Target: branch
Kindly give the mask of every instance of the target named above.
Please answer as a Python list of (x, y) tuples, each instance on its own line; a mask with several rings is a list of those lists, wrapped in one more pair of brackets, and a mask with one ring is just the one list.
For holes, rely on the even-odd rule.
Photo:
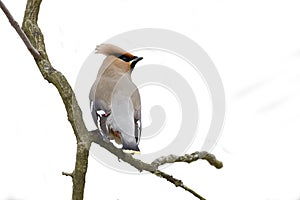
[(197, 151), (191, 154), (186, 154), (183, 156), (170, 155), (168, 156), (163, 156), (154, 160), (151, 164), (152, 165), (158, 168), (158, 167), (167, 163), (183, 162), (190, 163), (196, 161), (200, 159), (208, 161), (210, 165), (211, 165), (219, 169), (223, 167), (223, 165), (221, 161), (218, 161), (214, 155), (204, 151), (201, 152)]
[[(158, 166), (159, 166), (166, 163), (167, 162), (163, 163), (167, 159), (162, 159), (164, 161), (162, 161), (157, 165), (157, 161), (161, 159), (157, 159), (153, 162), (150, 164), (144, 162), (140, 160), (133, 158), (132, 155), (124, 153), (123, 151), (115, 147), (112, 143), (104, 141), (102, 136), (99, 131), (100, 130), (95, 130), (90, 132), (91, 138), (90, 136), (91, 141), (99, 145), (107, 150), (113, 154), (116, 155), (119, 160), (122, 160), (140, 171), (140, 172), (144, 170), (149, 172), (157, 176), (165, 179), (173, 184), (177, 187), (180, 187), (184, 189), (192, 194), (201, 200), (205, 200), (205, 198), (204, 198), (196, 192), (189, 188), (190, 187), (185, 186), (181, 180), (177, 179), (170, 175), (159, 170), (158, 171)], [(176, 156), (172, 155), (168, 156), (162, 158), (170, 158), (170, 157), (175, 158), (175, 157), (179, 158), (183, 158), (194, 157), (195, 160), (189, 162), (197, 161), (194, 155), (195, 153), (190, 155), (186, 154), (185, 156)], [(173, 162), (169, 159), (168, 159), (168, 163), (181, 162), (180, 161), (174, 160)], [(214, 159), (215, 161), (219, 162), (220, 166), (216, 167), (222, 168), (222, 164), (221, 162)], [(199, 152), (199, 155), (203, 155), (207, 152)], [(210, 161), (213, 161), (213, 159), (209, 159)], [(212, 154), (208, 154), (213, 156), (214, 157)]]
[(154, 174), (159, 177), (164, 178), (168, 181), (172, 183), (177, 187), (180, 187), (189, 192), (199, 199), (201, 200), (205, 200), (205, 198), (204, 198), (200, 195), (188, 187), (184, 185), (182, 181), (177, 179), (172, 176), (158, 170), (157, 170), (152, 174)]
[(103, 138), (98, 129), (90, 132), (90, 142), (93, 142), (99, 145), (104, 148), (111, 153), (115, 155), (118, 159), (123, 161), (129, 164), (141, 172), (141, 171), (146, 170), (144, 171), (154, 172), (156, 169), (156, 167), (150, 164), (146, 163), (143, 162), (143, 161), (133, 158), (134, 157), (130, 154), (127, 154), (122, 151), (122, 150), (117, 148), (110, 142), (105, 142)]
[(158, 167), (166, 163), (181, 162), (192, 162), (200, 159), (204, 159), (217, 168), (222, 168), (222, 163), (215, 158), (212, 154), (197, 152), (191, 155), (177, 156), (171, 155), (157, 159), (151, 164), (145, 163), (140, 160), (134, 158), (130, 155), (117, 148), (109, 142), (105, 142), (98, 130), (89, 132), (84, 124), (81, 110), (78, 104), (73, 91), (66, 78), (60, 72), (53, 68), (49, 60), (45, 47), (43, 35), (37, 23), (40, 6), (42, 0), (27, 0), (27, 3), (22, 26), (23, 32), (18, 25), (2, 2), (0, 0), (0, 6), (12, 25), (16, 30), (31, 53), (34, 58), (39, 69), (43, 77), (50, 83), (56, 87), (61, 97), (66, 109), (69, 121), (72, 127), (77, 143), (77, 147), (75, 167), (74, 171), (71, 173), (61, 173), (64, 175), (72, 177), (73, 187), (72, 200), (82, 200), (84, 195), (85, 177), (87, 171), (89, 151), (91, 143), (93, 142), (99, 145), (118, 157), (121, 160), (131, 165), (140, 171), (147, 171), (172, 183), (177, 187), (181, 187), (192, 194), (196, 197), (202, 200), (204, 199), (200, 195), (183, 184), (181, 180), (177, 179), (170, 175), (158, 170)]
[(73, 173), (62, 172), (62, 175), (67, 176), (69, 176), (73, 178)]
[(20, 37), (21, 38), (28, 49), (29, 51), (36, 60), (40, 59), (41, 57), (40, 53), (34, 48), (27, 37), (22, 30), (19, 25), (14, 19), (12, 15), (11, 15), (9, 11), (1, 0), (0, 1), (0, 6), (3, 12), (4, 12), (8, 19), (10, 23), (14, 28)]
[(44, 42), (44, 38), (42, 33), (37, 23), (38, 19), (38, 14), (40, 9), (40, 5), (43, 0), (28, 0), (24, 16), (22, 28), (30, 41), (33, 47), (39, 51), (42, 59), (35, 59), (37, 65), (40, 71), (43, 76), (48, 82), (53, 84), (57, 89), (61, 97), (66, 109), (69, 121), (73, 129), (73, 131), (77, 141), (77, 148), (76, 157), (75, 168), (72, 174), (73, 187), (72, 198), (73, 200), (82, 199), (84, 195), (85, 177), (87, 171), (90, 143), (86, 142), (88, 137), (88, 132), (82, 118), (82, 113), (76, 100), (75, 95), (72, 89), (67, 80), (62, 73), (53, 68), (48, 58)]

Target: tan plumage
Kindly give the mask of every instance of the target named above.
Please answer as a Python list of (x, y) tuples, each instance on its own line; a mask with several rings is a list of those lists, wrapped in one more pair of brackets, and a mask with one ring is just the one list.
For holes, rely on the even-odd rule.
[(98, 72), (96, 80), (91, 88), (89, 97), (91, 104), (91, 110), (94, 121), (103, 134), (108, 139), (113, 139), (118, 143), (123, 144), (123, 150), (129, 152), (134, 151), (138, 152), (139, 150), (138, 146), (141, 130), (141, 105), (139, 92), (131, 78), (131, 72), (138, 61), (142, 59), (133, 55), (118, 47), (110, 44), (103, 44), (98, 46), (97, 47), (95, 53), (100, 53), (106, 56)]

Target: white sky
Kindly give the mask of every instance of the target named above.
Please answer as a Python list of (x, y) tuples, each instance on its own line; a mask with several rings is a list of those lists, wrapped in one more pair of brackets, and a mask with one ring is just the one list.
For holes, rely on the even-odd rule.
[[(54, 67), (61, 71), (73, 86), (83, 62), (96, 45), (119, 33), (139, 28), (163, 28), (180, 32), (198, 43), (208, 54), (216, 65), (224, 84), (227, 103), (226, 108), (227, 112), (222, 136), (213, 152), (224, 164), (224, 168), (218, 171), (203, 161), (188, 165), (183, 163), (174, 165), (164, 170), (183, 180), (186, 184), (210, 200), (228, 199), (235, 200), (296, 200), (300, 198), (298, 182), (300, 178), (299, 146), (300, 112), (299, 100), (300, 78), (300, 31), (299, 24), (300, 14), (298, 1), (258, 1), (216, 0), (164, 1), (113, 0), (109, 1), (52, 1), (43, 1), (40, 14), (39, 22), (45, 37), (48, 53)], [(55, 88), (42, 78), (32, 58), (1, 11), (0, 18), (1, 35), (0, 40), (0, 67), (0, 89), (1, 93), (0, 108), (1, 131), (0, 138), (0, 199), (30, 200), (41, 199), (71, 199), (71, 179), (60, 175), (62, 171), (71, 172), (74, 166), (75, 148), (75, 138), (67, 119), (63, 104)], [(176, 199), (195, 199), (192, 195), (152, 175), (133, 175), (120, 173), (105, 167), (90, 156), (86, 184), (85, 199), (133, 200), (142, 199), (160, 199), (164, 197)], [(26, 1), (3, 1), (20, 24)], [(197, 150), (193, 145), (189, 152)]]

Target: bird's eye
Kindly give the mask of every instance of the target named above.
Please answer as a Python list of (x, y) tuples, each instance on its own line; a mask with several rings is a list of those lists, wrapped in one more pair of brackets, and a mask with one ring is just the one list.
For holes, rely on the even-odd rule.
[(126, 62), (128, 62), (132, 60), (133, 59), (129, 57), (123, 54), (123, 55), (118, 56), (118, 58)]

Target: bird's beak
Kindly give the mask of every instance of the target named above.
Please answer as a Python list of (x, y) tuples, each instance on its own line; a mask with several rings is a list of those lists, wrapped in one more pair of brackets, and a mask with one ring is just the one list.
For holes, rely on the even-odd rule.
[(131, 66), (130, 64), (131, 68), (132, 69), (135, 67), (136, 63), (143, 59), (143, 57), (138, 57), (134, 56), (136, 57), (131, 61)]

